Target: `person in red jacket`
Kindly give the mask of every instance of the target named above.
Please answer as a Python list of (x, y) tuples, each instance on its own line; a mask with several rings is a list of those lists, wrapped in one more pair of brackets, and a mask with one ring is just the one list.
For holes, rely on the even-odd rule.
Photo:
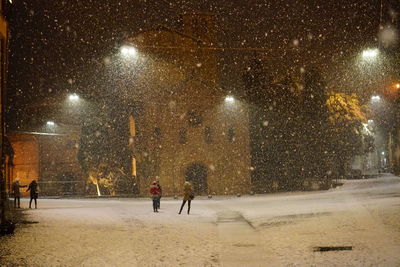
[(158, 186), (156, 181), (153, 181), (150, 186), (150, 192), (153, 204), (153, 210), (154, 212), (158, 212), (158, 202), (160, 195), (160, 190)]

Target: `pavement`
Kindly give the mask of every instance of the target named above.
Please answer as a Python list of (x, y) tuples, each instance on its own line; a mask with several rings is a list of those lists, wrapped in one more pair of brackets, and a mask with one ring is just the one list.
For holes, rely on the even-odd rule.
[[(0, 266), (400, 266), (400, 188), (400, 178), (387, 174), (377, 178), (360, 180), (345, 180), (343, 186), (326, 191), (281, 193), (238, 197), (214, 197), (210, 199), (195, 199), (192, 203), (191, 215), (177, 213), (182, 201), (163, 197), (160, 213), (153, 213), (150, 199), (39, 199), (37, 210), (24, 209), (25, 219), (18, 224), (14, 235), (0, 238)], [(23, 200), (22, 205), (27, 207), (27, 200)]]

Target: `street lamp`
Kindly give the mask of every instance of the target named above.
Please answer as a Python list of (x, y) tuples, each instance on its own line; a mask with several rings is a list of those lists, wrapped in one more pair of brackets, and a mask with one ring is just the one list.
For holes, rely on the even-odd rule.
[(47, 121), (46, 124), (48, 126), (53, 126), (56, 124), (52, 121)]
[(79, 95), (78, 95), (74, 93), (75, 94), (70, 94), (68, 97), (68, 98), (71, 102), (75, 102), (79, 100), (80, 99)]
[(371, 96), (371, 101), (376, 102), (380, 101), (381, 99), (382, 98), (378, 95), (375, 95)]
[(122, 56), (124, 58), (134, 58), (136, 57), (138, 53), (136, 48), (132, 46), (128, 45), (125, 45), (120, 48), (121, 57)]
[(225, 102), (229, 103), (233, 103), (235, 100), (233, 96), (226, 96), (225, 98)]
[(375, 60), (379, 53), (379, 50), (375, 48), (376, 49), (367, 49), (362, 52), (362, 58), (365, 60), (370, 61)]

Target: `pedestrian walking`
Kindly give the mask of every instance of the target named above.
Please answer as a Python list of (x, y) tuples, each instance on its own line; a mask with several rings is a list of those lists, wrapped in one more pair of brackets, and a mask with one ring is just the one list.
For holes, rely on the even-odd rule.
[(150, 192), (153, 204), (153, 210), (154, 212), (158, 212), (158, 204), (160, 192), (156, 181), (153, 181), (151, 185), (150, 186)]
[(20, 188), (23, 187), (27, 187), (26, 185), (22, 185), (19, 183), (19, 179), (17, 178), (15, 182), (12, 184), (12, 188), (14, 199), (14, 208), (20, 208)]
[(186, 181), (184, 185), (183, 200), (179, 213), (180, 214), (181, 214), (182, 210), (186, 203), (187, 201), (188, 203), (188, 207), (187, 214), (191, 213), (190, 212), (191, 204), (191, 200), (193, 200), (194, 196), (193, 190), (192, 186), (190, 182)]
[(27, 192), (30, 191), (30, 197), (29, 208), (31, 208), (32, 200), (34, 200), (35, 204), (35, 209), (37, 209), (37, 205), (38, 191), (38, 185), (36, 181), (37, 180), (33, 180), (29, 185)]
[(157, 181), (156, 179), (157, 186), (159, 190), (159, 195), (157, 203), (157, 208), (160, 209), (160, 202), (162, 195), (162, 190), (161, 186), (158, 179)]

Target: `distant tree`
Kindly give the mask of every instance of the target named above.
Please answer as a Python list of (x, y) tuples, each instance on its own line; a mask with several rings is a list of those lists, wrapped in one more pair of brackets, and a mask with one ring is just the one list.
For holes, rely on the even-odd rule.
[(246, 100), (252, 103), (256, 104), (263, 105), (269, 100), (273, 99), (273, 93), (270, 85), (272, 84), (273, 78), (267, 71), (265, 66), (265, 62), (260, 58), (256, 57), (251, 61), (249, 65), (246, 69), (242, 77), (243, 82), (245, 87), (244, 92)]
[(101, 163), (91, 167), (88, 173), (88, 177), (91, 183), (93, 183), (96, 187), (97, 194), (101, 196), (101, 192), (105, 193), (109, 195), (116, 195), (118, 188), (118, 183), (121, 178), (125, 176), (125, 172), (122, 168), (118, 168), (107, 163)]
[(299, 139), (299, 146), (301, 150), (299, 161), (302, 165), (302, 174), (305, 180), (318, 180), (326, 184), (330, 184), (330, 160), (329, 158), (332, 151), (329, 151), (330, 145), (328, 137), (329, 133), (328, 116), (328, 110), (326, 104), (327, 98), (326, 89), (326, 85), (320, 73), (316, 70), (311, 70), (306, 72), (304, 78), (304, 86), (301, 95), (302, 103), (301, 112), (302, 122), (300, 126), (301, 132)]
[(367, 121), (366, 116), (366, 106), (361, 106), (358, 96), (354, 94), (349, 95), (344, 93), (330, 92), (327, 99), (326, 103), (329, 113), (329, 121), (334, 125), (344, 125), (348, 126), (353, 125), (360, 127), (362, 126), (362, 123)]
[(99, 194), (102, 189), (106, 189), (104, 193), (115, 194), (118, 190), (118, 180), (126, 178), (129, 172), (130, 156), (130, 151), (128, 147), (129, 133), (127, 109), (127, 105), (122, 103), (118, 103), (118, 99), (114, 98), (112, 104), (108, 99), (92, 100), (85, 113), (82, 117), (81, 128), (81, 135), (78, 154), (78, 159), (84, 172), (88, 178), (88, 181), (96, 185)]
[(327, 96), (326, 91), (326, 84), (321, 75), (317, 70), (313, 69), (305, 73), (304, 80), (304, 85), (302, 93), (303, 106), (302, 108), (304, 117), (313, 123), (325, 124), (328, 117), (328, 111), (326, 105)]
[(348, 165), (355, 157), (371, 150), (371, 136), (363, 132), (363, 123), (367, 122), (366, 115), (367, 106), (361, 106), (357, 95), (355, 94), (349, 95), (344, 93), (330, 92), (326, 104), (329, 111), (330, 133), (329, 139), (331, 142), (331, 151), (333, 151), (336, 164), (339, 168), (339, 175), (344, 176)]
[(266, 71), (266, 64), (261, 60), (256, 57), (250, 64), (243, 74), (243, 80), (245, 87), (245, 97), (249, 105), (250, 121), (250, 138), (252, 173), (252, 182), (254, 190), (261, 192), (284, 190), (288, 191), (299, 189), (299, 182), (297, 178), (298, 167), (297, 160), (299, 150), (297, 148), (299, 130), (298, 126), (299, 118), (299, 99), (297, 85), (290, 76), (285, 76), (281, 79), (273, 78), (271, 74)]

